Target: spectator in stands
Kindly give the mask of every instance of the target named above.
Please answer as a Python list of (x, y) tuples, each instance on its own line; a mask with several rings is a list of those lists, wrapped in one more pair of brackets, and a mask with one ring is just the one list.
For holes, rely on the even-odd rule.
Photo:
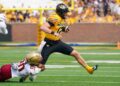
[(98, 16), (104, 16), (104, 4), (103, 0), (98, 0), (97, 11)]
[(63, 1), (66, 5), (71, 6), (71, 0), (63, 0)]
[(116, 18), (114, 18), (118, 21), (120, 18), (120, 6), (115, 2), (117, 1), (113, 0), (109, 2), (110, 9), (112, 14), (114, 14)]
[[(95, 15), (94, 16), (95, 12), (94, 5), (91, 4), (90, 6), (90, 4), (84, 8), (84, 12), (81, 17), (81, 21), (84, 22), (88, 22), (89, 19), (93, 18)], [(89, 21), (89, 23), (90, 22), (92, 21)]]
[(107, 23), (111, 23), (115, 21), (115, 16), (112, 14), (110, 9), (108, 9), (108, 12), (106, 16), (106, 21)]
[(16, 22), (16, 15), (15, 11), (6, 11), (7, 22)]
[[(82, 21), (86, 22), (84, 21), (89, 22), (92, 18), (93, 21), (91, 21), (92, 23), (94, 20), (94, 23), (95, 21), (95, 17), (96, 19), (96, 23), (97, 21), (97, 17), (99, 21), (99, 16), (101, 21), (101, 17), (103, 17), (107, 16), (109, 7), (110, 7), (112, 14), (117, 14), (114, 16), (118, 17), (115, 19), (118, 19), (120, 14), (119, 0), (74, 0), (75, 4), (74, 3), (75, 8), (74, 6), (74, 11), (77, 11), (80, 16), (79, 19), (79, 21), (84, 22)], [(26, 11), (27, 12), (23, 11), (19, 13), (18, 12), (20, 11), (12, 11), (6, 12), (7, 21), (10, 22), (22, 22), (37, 23), (35, 22), (39, 21), (39, 17), (35, 15), (39, 13), (36, 11), (28, 10)], [(66, 5), (71, 6), (71, 0), (63, 0), (65, 4), (68, 4)], [(111, 4), (110, 2), (112, 2), (112, 6)], [(44, 15), (46, 15), (45, 12)], [(91, 8), (92, 5), (92, 10)], [(97, 11), (97, 16), (96, 14)], [(44, 18), (45, 20), (45, 17)]]
[(29, 23), (36, 23), (40, 20), (38, 18), (39, 16), (40, 15), (35, 15), (33, 12), (31, 15), (30, 13), (30, 16), (28, 20)]
[(105, 17), (108, 13), (109, 5), (108, 4), (108, 0), (103, 0), (104, 8), (103, 7), (104, 11), (104, 15)]
[(30, 14), (28, 10), (26, 10), (23, 14), (24, 19), (25, 21), (30, 18)]
[(23, 22), (24, 20), (24, 16), (22, 12), (23, 11), (17, 11), (16, 14), (16, 21), (19, 22)]
[(82, 14), (84, 10), (84, 5), (83, 1), (79, 0), (77, 0), (75, 3), (75, 11), (77, 11), (79, 15), (83, 15)]

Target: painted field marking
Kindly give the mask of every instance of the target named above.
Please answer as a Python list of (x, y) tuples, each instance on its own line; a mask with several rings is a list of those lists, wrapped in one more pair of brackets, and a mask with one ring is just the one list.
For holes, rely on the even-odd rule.
[(88, 55), (120, 55), (120, 52), (113, 52), (115, 53), (111, 52), (94, 52), (96, 53), (90, 52), (86, 52), (88, 53), (81, 53), (79, 54)]
[[(80, 52), (80, 54), (87, 55), (120, 55), (120, 52)], [(12, 53), (10, 52), (20, 53), (24, 53), (22, 52), (18, 50), (19, 51), (14, 50), (10, 50), (9, 52), (6, 53)], [(0, 49), (1, 52), (0, 53), (5, 53), (7, 52), (5, 51), (1, 50)], [(29, 52), (33, 50), (27, 51), (29, 50), (25, 50), (24, 52)], [(53, 53), (56, 54), (62, 54), (60, 53)]]
[[(71, 69), (65, 69), (59, 70), (56, 68), (57, 69), (48, 70), (46, 71), (50, 71), (53, 72), (51, 71), (56, 72), (60, 72), (58, 71), (63, 72), (80, 72), (81, 70), (82, 69), (77, 69), (73, 70), (75, 69), (69, 70)], [(100, 70), (96, 72), (101, 72), (108, 73), (106, 72), (111, 73), (120, 73), (120, 71), (118, 70), (111, 70), (113, 71), (105, 70)]]
[(100, 81), (39, 81), (42, 82), (55, 83), (104, 83), (108, 84), (106, 83), (115, 84), (119, 84), (120, 82), (108, 82), (104, 81), (106, 82)]
[(55, 76), (59, 77), (63, 76), (72, 77), (78, 77), (82, 76), (87, 77), (85, 76), (96, 77), (120, 77), (120, 76), (116, 75), (117, 76), (113, 75), (89, 75), (85, 74), (77, 75), (79, 74), (74, 75), (70, 75), (62, 74), (57, 75), (53, 74), (55, 75), (46, 74), (44, 75), (38, 75), (41, 76)]
[[(87, 55), (120, 55), (120, 52), (80, 52), (80, 54)], [(57, 54), (62, 54), (60, 53), (54, 53)]]
[[(120, 60), (87, 60), (87, 63), (106, 63), (115, 64), (119, 64), (120, 62)], [(72, 63), (78, 63), (76, 61), (72, 61)]]
[(46, 68), (71, 68), (69, 67), (73, 68), (78, 67), (82, 67), (79, 65), (46, 65)]
[(116, 64), (120, 63), (120, 60), (90, 60), (86, 62), (89, 63), (111, 63), (115, 64), (116, 62)]

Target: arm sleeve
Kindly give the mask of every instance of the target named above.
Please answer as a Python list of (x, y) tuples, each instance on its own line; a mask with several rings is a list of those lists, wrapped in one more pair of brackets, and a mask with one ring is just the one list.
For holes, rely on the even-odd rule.
[(61, 20), (61, 18), (56, 14), (54, 13), (52, 14), (48, 17), (47, 22), (51, 25), (49, 26), (54, 26), (60, 22)]

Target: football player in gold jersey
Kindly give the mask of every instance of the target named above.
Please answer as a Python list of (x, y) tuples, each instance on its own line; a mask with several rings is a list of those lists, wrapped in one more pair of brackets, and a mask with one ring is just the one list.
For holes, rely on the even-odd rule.
[(88, 73), (92, 74), (97, 68), (97, 65), (96, 65), (92, 67), (87, 64), (84, 59), (80, 56), (79, 52), (75, 50), (70, 46), (62, 41), (61, 40), (62, 35), (60, 34), (63, 32), (68, 32), (69, 30), (69, 24), (71, 24), (67, 22), (70, 18), (68, 16), (69, 11), (67, 6), (65, 4), (61, 3), (62, 4), (58, 4), (56, 8), (56, 12), (51, 14), (48, 18), (47, 22), (44, 23), (40, 28), (40, 29), (46, 33), (46, 35), (44, 41), (42, 41), (39, 47), (39, 49), (38, 49), (41, 54), (43, 58), (43, 60), (40, 66), (41, 67), (42, 67), (44, 71), (45, 67), (46, 66), (44, 66), (50, 55), (55, 52), (59, 52), (64, 54), (69, 55), (75, 58), (79, 64), (81, 64), (88, 72)]

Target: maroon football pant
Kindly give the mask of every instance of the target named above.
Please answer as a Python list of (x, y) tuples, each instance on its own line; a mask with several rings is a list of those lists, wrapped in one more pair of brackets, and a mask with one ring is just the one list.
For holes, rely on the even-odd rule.
[(0, 82), (3, 81), (4, 81), (11, 78), (11, 65), (9, 64), (5, 64), (7, 65), (3, 65), (0, 69)]

